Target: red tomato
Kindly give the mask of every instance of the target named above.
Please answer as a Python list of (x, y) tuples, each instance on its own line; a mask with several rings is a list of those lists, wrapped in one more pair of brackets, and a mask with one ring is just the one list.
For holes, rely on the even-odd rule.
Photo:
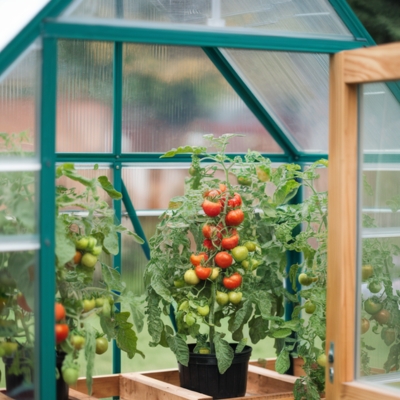
[(195, 268), (195, 272), (198, 278), (202, 280), (206, 280), (207, 279), (211, 276), (212, 272), (212, 268), (208, 267), (202, 267), (201, 265), (197, 265)]
[(225, 218), (225, 221), (228, 226), (235, 226), (239, 225), (243, 222), (244, 218), (244, 214), (242, 210), (240, 209), (236, 209), (228, 212)]
[(66, 313), (65, 309), (63, 305), (59, 303), (55, 303), (55, 318), (56, 322), (61, 320), (65, 319), (66, 315)]
[(17, 297), (17, 304), (24, 310), (28, 312), (32, 312), (32, 310), (29, 306), (26, 300), (26, 299), (22, 293), (19, 293)]
[(227, 268), (231, 265), (233, 261), (233, 257), (227, 252), (218, 252), (215, 257), (215, 261), (216, 265), (222, 268)]
[(69, 333), (69, 328), (67, 324), (56, 324), (55, 326), (56, 344), (58, 344), (62, 342), (68, 337)]
[(215, 217), (219, 215), (221, 211), (222, 207), (221, 203), (219, 202), (213, 202), (206, 199), (205, 199), (203, 203), (202, 202), (202, 207), (206, 215), (210, 217)]
[(224, 191), (225, 193), (227, 188), (225, 184), (220, 183), (219, 186), (219, 188), (222, 193), (223, 193)]
[(214, 226), (215, 225), (205, 224), (202, 229), (203, 236), (208, 239), (212, 239), (212, 237), (216, 235), (216, 227)]
[(228, 200), (228, 206), (232, 208), (234, 208), (238, 207), (242, 204), (242, 200), (240, 195), (238, 193), (234, 193), (234, 195), (232, 199)]
[(221, 244), (222, 249), (228, 250), (232, 249), (238, 245), (239, 241), (239, 235), (235, 234), (234, 235), (230, 237), (226, 237), (222, 239)]
[(216, 248), (214, 246), (212, 240), (208, 239), (204, 239), (203, 244), (203, 246), (207, 248), (208, 250), (212, 250)]
[(236, 272), (229, 277), (224, 277), (223, 280), (223, 285), (228, 289), (232, 290), (240, 286), (242, 282), (242, 276), (237, 272)]
[(192, 254), (190, 258), (190, 262), (195, 266), (200, 265), (202, 261), (206, 261), (208, 260), (208, 256), (206, 253), (202, 252), (197, 255), (196, 254)]

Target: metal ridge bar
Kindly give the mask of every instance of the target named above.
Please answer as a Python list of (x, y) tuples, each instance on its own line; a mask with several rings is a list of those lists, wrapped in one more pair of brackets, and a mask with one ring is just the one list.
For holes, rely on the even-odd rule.
[(266, 50), (320, 53), (331, 53), (363, 47), (363, 43), (347, 40), (324, 39), (311, 37), (296, 37), (247, 33), (229, 33), (218, 30), (192, 30), (178, 29), (172, 30), (157, 26), (150, 27), (130, 25), (115, 25), (99, 22), (95, 24), (88, 24), (87, 20), (81, 23), (73, 22), (57, 22), (53, 20), (43, 23), (43, 34), (48, 37), (105, 41), (116, 41), (138, 43), (154, 43), (162, 45), (169, 45), (236, 48)]
[(41, 33), (41, 25), (44, 18), (49, 17), (54, 17), (60, 14), (73, 0), (52, 0), (12, 39), (0, 53), (0, 75), (26, 50)]

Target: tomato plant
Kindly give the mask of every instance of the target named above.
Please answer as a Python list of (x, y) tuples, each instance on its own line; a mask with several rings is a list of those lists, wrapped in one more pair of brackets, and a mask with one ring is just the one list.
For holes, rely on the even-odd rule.
[(106, 352), (108, 348), (108, 343), (107, 339), (103, 337), (100, 337), (96, 339), (96, 354), (100, 355)]
[(217, 253), (215, 257), (215, 261), (216, 265), (222, 268), (227, 268), (232, 265), (233, 260), (232, 256), (227, 252), (223, 251), (218, 253)]

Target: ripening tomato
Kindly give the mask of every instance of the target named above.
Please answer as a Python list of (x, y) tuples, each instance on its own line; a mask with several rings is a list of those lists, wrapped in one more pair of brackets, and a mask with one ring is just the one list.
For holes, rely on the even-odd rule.
[(199, 265), (203, 262), (202, 261), (204, 262), (208, 260), (208, 256), (206, 253), (202, 252), (198, 254), (192, 254), (190, 257), (190, 262), (195, 266)]
[(69, 333), (69, 328), (67, 324), (56, 324), (55, 326), (56, 344), (60, 344), (62, 342), (68, 337)]
[(6, 341), (1, 343), (1, 347), (3, 351), (4, 355), (9, 356), (16, 352), (18, 348), (18, 343)]
[(369, 330), (370, 326), (370, 322), (366, 318), (362, 318), (361, 325), (361, 334), (363, 334), (367, 332)]
[(55, 305), (55, 319), (57, 323), (59, 321), (65, 319), (66, 315), (66, 312), (64, 306), (61, 304), (56, 302)]
[(244, 176), (238, 176), (237, 179), (238, 183), (243, 186), (251, 186), (252, 181), (251, 178)]
[(322, 367), (326, 367), (327, 363), (327, 358), (325, 353), (323, 353), (319, 355), (317, 359), (317, 364), (321, 366)]
[(201, 265), (197, 265), (195, 268), (195, 272), (198, 278), (202, 280), (206, 280), (207, 279), (211, 276), (212, 272), (212, 268), (208, 267), (202, 267)]
[(232, 291), (228, 293), (228, 296), (229, 300), (231, 303), (236, 305), (240, 303), (242, 299), (242, 292), (236, 292)]
[(392, 328), (383, 328), (381, 333), (381, 337), (384, 341), (384, 342), (387, 346), (391, 346), (394, 342), (396, 338), (396, 331)]
[(216, 265), (222, 268), (227, 268), (231, 265), (233, 261), (233, 257), (227, 252), (223, 251), (216, 254), (215, 259), (215, 261)]
[(213, 239), (211, 238), (215, 235), (215, 231), (216, 229), (214, 225), (206, 224), (202, 227), (202, 232), (204, 237), (207, 239)]
[(371, 277), (374, 273), (373, 267), (371, 265), (367, 264), (362, 266), (362, 280), (364, 281)]
[(228, 289), (232, 290), (240, 286), (242, 282), (242, 276), (237, 272), (236, 272), (229, 277), (224, 277), (223, 280), (223, 285)]
[(89, 268), (94, 268), (97, 262), (98, 257), (88, 252), (84, 254), (81, 260), (81, 264), (86, 267)]
[(194, 270), (190, 269), (186, 271), (184, 275), (184, 280), (187, 284), (192, 285), (197, 285), (200, 281), (200, 280), (197, 276)]
[(222, 209), (222, 206), (220, 202), (213, 202), (206, 199), (205, 199), (202, 204), (202, 207), (205, 214), (210, 217), (215, 217), (219, 215)]
[(378, 313), (373, 314), (373, 318), (380, 324), (386, 324), (390, 321), (391, 317), (391, 313), (387, 310), (385, 309), (383, 309), (377, 312)]
[(225, 184), (220, 183), (219, 185), (219, 189), (222, 193), (226, 192), (227, 188)]
[(229, 199), (228, 202), (228, 206), (232, 208), (235, 208), (241, 206), (242, 202), (241, 196), (237, 193), (234, 193), (234, 194), (233, 198)]
[(222, 239), (221, 244), (222, 249), (229, 250), (233, 249), (235, 247), (239, 244), (239, 235), (236, 234), (229, 237), (226, 237)]
[(79, 264), (81, 262), (82, 254), (80, 251), (76, 250), (73, 260), (74, 264)]
[(215, 248), (211, 239), (204, 239), (203, 244), (203, 246), (209, 250), (214, 250)]
[(243, 222), (244, 218), (244, 214), (242, 210), (240, 209), (236, 209), (228, 212), (225, 218), (225, 221), (228, 226), (237, 226), (241, 224)]
[(214, 267), (211, 274), (210, 279), (213, 280), (217, 279), (217, 276), (218, 278), (220, 272), (220, 268), (216, 267)]

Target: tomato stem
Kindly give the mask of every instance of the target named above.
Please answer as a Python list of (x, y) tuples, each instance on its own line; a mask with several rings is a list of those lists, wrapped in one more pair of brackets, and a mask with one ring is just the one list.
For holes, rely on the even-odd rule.
[(214, 338), (215, 332), (214, 320), (214, 316), (216, 297), (216, 286), (215, 282), (212, 282), (211, 287), (211, 293), (209, 319), (209, 332), (210, 352), (211, 354), (215, 354)]

